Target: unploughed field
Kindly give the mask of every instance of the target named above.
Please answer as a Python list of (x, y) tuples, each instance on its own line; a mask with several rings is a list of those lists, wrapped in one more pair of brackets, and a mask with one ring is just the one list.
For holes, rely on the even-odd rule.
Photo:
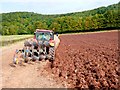
[(56, 58), (54, 64), (53, 62), (52, 72), (55, 76), (56, 78), (59, 77), (62, 82), (67, 82), (67, 87), (74, 88), (87, 88), (91, 89), (98, 88), (114, 88), (118, 89), (119, 87), (119, 81), (118, 76), (119, 78), (120, 72), (118, 66), (118, 61), (119, 57), (118, 53), (120, 53), (120, 49), (118, 49), (118, 31), (114, 32), (108, 32), (89, 34), (85, 34), (79, 35), (81, 34), (75, 35), (64, 35), (60, 36), (60, 38), (61, 42), (56, 51)]
[(3, 46), (13, 43), (19, 41), (33, 37), (33, 35), (10, 35), (8, 36), (0, 36), (0, 44), (1, 42), (0, 47), (2, 45)]

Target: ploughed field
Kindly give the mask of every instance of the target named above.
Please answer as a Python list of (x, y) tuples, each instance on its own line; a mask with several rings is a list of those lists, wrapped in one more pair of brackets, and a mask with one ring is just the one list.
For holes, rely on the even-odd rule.
[(89, 89), (98, 88), (116, 88), (116, 90), (119, 86), (119, 81), (118, 77), (120, 74), (118, 66), (118, 59), (119, 55), (118, 54), (120, 51), (118, 48), (118, 33), (117, 31), (115, 32), (110, 32), (86, 34), (68, 35), (64, 35), (60, 36), (60, 38), (61, 42), (56, 51), (56, 58), (54, 63), (53, 64), (52, 73), (54, 73), (58, 78), (59, 76), (60, 80), (67, 83), (66, 86), (72, 88), (91, 88)]

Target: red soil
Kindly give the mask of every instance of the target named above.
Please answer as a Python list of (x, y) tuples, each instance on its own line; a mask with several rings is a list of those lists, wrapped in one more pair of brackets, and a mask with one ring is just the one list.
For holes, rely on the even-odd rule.
[(60, 36), (60, 38), (61, 42), (56, 51), (56, 59), (54, 63), (53, 64), (52, 72), (58, 77), (62, 80), (61, 81), (67, 82), (67, 87), (74, 88), (87, 88), (91, 89), (96, 88), (115, 88), (115, 89), (119, 88), (119, 78), (120, 72), (118, 66), (118, 53), (120, 53), (120, 51), (118, 48), (118, 32), (106, 32), (102, 33), (89, 34), (75, 35), (64, 35)]

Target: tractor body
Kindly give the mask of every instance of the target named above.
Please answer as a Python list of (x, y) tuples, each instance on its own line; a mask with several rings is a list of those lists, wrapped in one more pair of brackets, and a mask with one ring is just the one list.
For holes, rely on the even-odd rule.
[[(28, 62), (30, 60), (34, 60), (32, 61), (39, 60), (43, 60), (41, 59), (50, 60), (48, 61), (53, 62), (55, 57), (55, 45), (54, 36), (54, 32), (50, 30), (41, 30), (37, 29), (35, 33), (34, 31), (34, 38), (26, 41), (25, 40), (23, 49), (19, 50), (16, 50), (15, 54), (13, 59), (14, 63), (18, 62), (17, 60), (19, 56), (24, 59), (24, 62)], [(22, 55), (19, 55), (20, 54)]]

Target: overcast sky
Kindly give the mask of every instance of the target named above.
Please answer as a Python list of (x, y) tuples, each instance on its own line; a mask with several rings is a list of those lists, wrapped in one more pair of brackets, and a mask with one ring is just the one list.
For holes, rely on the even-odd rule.
[(115, 4), (119, 2), (119, 0), (0, 0), (0, 13), (12, 12), (21, 11), (33, 12), (43, 14), (58, 14), (67, 13), (74, 12), (78, 12), (86, 10), (88, 10), (96, 8), (103, 6), (107, 6), (113, 4)]

